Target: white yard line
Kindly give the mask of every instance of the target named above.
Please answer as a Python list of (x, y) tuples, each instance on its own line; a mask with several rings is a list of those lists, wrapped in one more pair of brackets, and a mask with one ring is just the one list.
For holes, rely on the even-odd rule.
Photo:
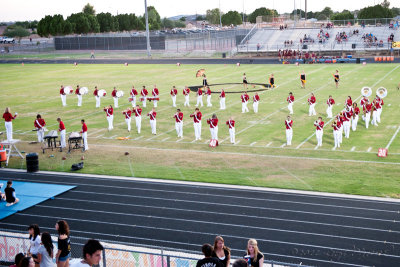
[(370, 152), (372, 149), (372, 147), (369, 147), (367, 150), (367, 152)]
[(283, 143), (280, 147), (280, 148), (284, 148), (286, 145), (286, 143)]
[(238, 142), (237, 140), (234, 144), (234, 145), (238, 145), (240, 143), (240, 139)]
[(251, 146), (254, 146), (257, 142), (253, 142), (249, 145)]
[(271, 142), (269, 142), (265, 147), (271, 147), (269, 146), (273, 143)]
[(353, 146), (350, 151), (355, 151), (356, 147), (354, 146)]
[(171, 138), (169, 137), (165, 138), (161, 140), (163, 142)]
[(400, 130), (400, 126), (399, 126), (394, 134), (390, 140), (386, 147), (386, 149), (388, 149), (394, 140)]
[(142, 138), (143, 138), (143, 136), (139, 136), (139, 137), (132, 139), (134, 140), (138, 140)]

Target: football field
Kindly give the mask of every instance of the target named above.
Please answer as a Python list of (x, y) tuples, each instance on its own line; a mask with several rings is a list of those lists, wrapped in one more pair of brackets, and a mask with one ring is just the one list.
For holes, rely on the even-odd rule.
[[(13, 122), (14, 138), (23, 141), (18, 144), (20, 151), (40, 153), (40, 170), (66, 171), (84, 155), (85, 168), (80, 172), (89, 173), (195, 181), (284, 188), (389, 197), (400, 197), (400, 142), (399, 123), (400, 93), (397, 86), (400, 81), (400, 64), (338, 65), (233, 65), (144, 65), (86, 65), (28, 64), (23, 65), (1, 64), (0, 69), (0, 107), (10, 106), (12, 112), (18, 112), (18, 118)], [(209, 83), (240, 83), (245, 72), (250, 83), (267, 83), (270, 74), (274, 72), (277, 88), (259, 92), (261, 100), (258, 113), (254, 114), (249, 100), (249, 113), (241, 114), (240, 93), (228, 93), (226, 97), (226, 110), (219, 110), (219, 93), (212, 94), (212, 106), (199, 108), (203, 114), (202, 141), (194, 141), (193, 121), (189, 116), (194, 110), (196, 102), (195, 92), (190, 95), (190, 107), (183, 107), (184, 98), (181, 92), (184, 86), (200, 85), (202, 80), (194, 76), (199, 68), (205, 68)], [(370, 126), (367, 130), (360, 116), (357, 132), (350, 132), (350, 139), (344, 139), (340, 149), (332, 150), (334, 143), (330, 118), (326, 118), (326, 100), (331, 94), (337, 103), (332, 110), (334, 115), (341, 111), (348, 95), (359, 103), (361, 96), (360, 89), (365, 86), (372, 87), (373, 95), (368, 99), (372, 100), (378, 87), (385, 87), (388, 91), (379, 126)], [(48, 130), (58, 130), (57, 117), (61, 117), (66, 125), (67, 133), (81, 131), (80, 119), (86, 119), (88, 127), (89, 151), (82, 153), (79, 149), (69, 153), (47, 150), (45, 154), (41, 154), (41, 144), (29, 144), (37, 139), (33, 124), (38, 112), (46, 120)], [(133, 118), (132, 130), (129, 134), (122, 111), (131, 105), (128, 101), (128, 93), (133, 84), (139, 91), (144, 84), (149, 91), (156, 85), (161, 92), (157, 110), (157, 136), (152, 135), (147, 115), (154, 103), (150, 101), (143, 110), (141, 134), (137, 134)], [(95, 100), (92, 93), (95, 85), (107, 91), (107, 96), (101, 100), (101, 107), (114, 103), (110, 95), (113, 87), (124, 91), (125, 96), (119, 100), (120, 107), (114, 110), (114, 129), (108, 132), (105, 111), (95, 108)], [(293, 136), (292, 147), (283, 146), (286, 142), (284, 121), (288, 113), (286, 98), (289, 92), (295, 94)], [(83, 106), (78, 108), (76, 95), (67, 95), (67, 107), (62, 107), (59, 91), (61, 85), (89, 87), (89, 94), (83, 97)], [(183, 139), (177, 138), (173, 117), (175, 113), (169, 93), (174, 84), (178, 89), (177, 103), (184, 113)], [(210, 133), (206, 120), (214, 113), (219, 117), (219, 133), (220, 147), (208, 148)], [(323, 146), (317, 149), (314, 122), (318, 116), (322, 116), (325, 123)], [(225, 123), (231, 115), (236, 121), (236, 145), (230, 144), (228, 128)], [(312, 91), (315, 95), (317, 116), (309, 117), (307, 100)], [(230, 92), (243, 91), (243, 85), (232, 84), (210, 88), (217, 93), (222, 88)], [(11, 158), (9, 167), (25, 169), (25, 161), (17, 158)], [(336, 90), (332, 75), (337, 68), (341, 73), (340, 87)], [(303, 70), (307, 73), (306, 89), (300, 89), (299, 73)], [(377, 157), (378, 148), (388, 148), (388, 158)], [(249, 85), (249, 89), (262, 89), (259, 85), (254, 88)], [(6, 131), (2, 122), (0, 131)], [(125, 136), (128, 140), (117, 140)], [(254, 93), (249, 93), (251, 99)]]

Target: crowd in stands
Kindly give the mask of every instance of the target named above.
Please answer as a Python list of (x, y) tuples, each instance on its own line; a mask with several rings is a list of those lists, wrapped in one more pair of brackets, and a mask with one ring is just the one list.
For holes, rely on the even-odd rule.
[(288, 28), (287, 24), (283, 24), (285, 25), (281, 25), (279, 26), (280, 30), (284, 30)]
[(317, 34), (317, 38), (319, 43), (326, 43), (324, 42), (330, 38), (329, 32), (328, 34), (327, 30), (326, 32), (321, 28), (319, 33)]
[(98, 240), (89, 239), (83, 247), (82, 259), (76, 261), (70, 264), (71, 253), (70, 234), (68, 223), (64, 220), (59, 220), (56, 224), (55, 228), (58, 234), (58, 239), (57, 244), (58, 248), (56, 251), (51, 235), (47, 232), (41, 232), (39, 227), (37, 224), (33, 224), (28, 227), (29, 239), (30, 246), (26, 253), (18, 253), (15, 257), (14, 264), (9, 267), (89, 267), (96, 266), (100, 263), (103, 247)]
[(315, 52), (309, 53), (311, 52), (297, 50), (293, 49), (294, 50), (288, 49), (284, 49), (286, 50), (279, 50), (278, 53), (278, 57), (280, 61), (290, 60), (291, 59), (297, 59), (314, 60), (322, 57), (319, 57)]
[(300, 43), (302, 44), (303, 43), (314, 43), (314, 39), (313, 38), (312, 39), (310, 35), (306, 36), (308, 35), (304, 34), (304, 37), (300, 39)]
[(292, 40), (288, 41), (290, 40), (285, 40), (284, 43), (284, 47), (289, 47), (293, 46), (293, 41)]
[(344, 32), (338, 32), (335, 38), (335, 39), (339, 45), (341, 43), (344, 42), (342, 41), (347, 42), (348, 40), (348, 35)]

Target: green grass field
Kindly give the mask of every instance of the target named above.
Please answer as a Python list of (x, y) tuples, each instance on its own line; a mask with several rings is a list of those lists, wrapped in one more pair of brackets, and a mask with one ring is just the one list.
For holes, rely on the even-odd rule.
[[(38, 112), (45, 118), (49, 130), (58, 128), (56, 117), (62, 117), (68, 132), (81, 130), (80, 119), (86, 118), (89, 130), (89, 151), (85, 152), (85, 167), (81, 172), (90, 173), (247, 185), (390, 197), (400, 197), (400, 134), (390, 143), (388, 158), (377, 158), (377, 149), (386, 147), (400, 125), (399, 120), (400, 92), (396, 89), (400, 75), (400, 65), (390, 64), (349, 65), (311, 65), (307, 66), (281, 65), (183, 65), (179, 67), (172, 65), (70, 65), (8, 65), (0, 65), (0, 105), (3, 110), (7, 106), (20, 115), (14, 122), (14, 138), (23, 140), (17, 145), (23, 151), (40, 153), (40, 170), (69, 171), (71, 164), (80, 161), (83, 152), (75, 151), (70, 154), (47, 151), (42, 155), (40, 144), (28, 144), (38, 139), (32, 130), (35, 116)], [(195, 71), (205, 67), (209, 83), (241, 82), (243, 71), (247, 74), (249, 82), (265, 83), (271, 73), (275, 73), (277, 88), (260, 93), (261, 100), (258, 114), (254, 114), (249, 102), (250, 113), (241, 114), (240, 94), (228, 94), (226, 101), (227, 109), (220, 112), (218, 95), (214, 94), (212, 98), (213, 108), (200, 108), (204, 116), (201, 141), (194, 142), (194, 130), (189, 114), (194, 111), (195, 95), (191, 93), (191, 108), (183, 108), (182, 86), (202, 84), (200, 78), (195, 79)], [(350, 134), (350, 139), (344, 139), (341, 149), (332, 152), (333, 138), (331, 123), (326, 117), (326, 99), (331, 93), (338, 104), (334, 106), (334, 114), (340, 111), (348, 94), (359, 103), (360, 89), (364, 86), (372, 87), (374, 93), (380, 85), (388, 89), (380, 126), (366, 129), (360, 117), (357, 131)], [(162, 97), (157, 110), (157, 136), (152, 137), (148, 117), (142, 116), (142, 134), (137, 135), (134, 120), (132, 120), (132, 133), (128, 133), (122, 112), (129, 104), (127, 95), (133, 83), (139, 90), (143, 84), (150, 88), (156, 83)], [(113, 86), (124, 91), (125, 95), (114, 115), (114, 130), (108, 133), (106, 117), (103, 111), (95, 108), (95, 101), (92, 92), (95, 85), (107, 90), (108, 96), (102, 99), (102, 106), (113, 104), (110, 94)], [(315, 150), (316, 143), (314, 122), (317, 117), (308, 117), (307, 97), (313, 91), (317, 99), (316, 111), (328, 125), (325, 129), (322, 148)], [(87, 86), (91, 92), (83, 98), (83, 107), (78, 109), (76, 95), (67, 96), (68, 106), (63, 109), (59, 95), (60, 84)], [(177, 102), (184, 113), (184, 139), (179, 141), (176, 135), (173, 116), (175, 112), (168, 92), (174, 84), (179, 88)], [(288, 113), (286, 99), (289, 91), (294, 93), (296, 100), (294, 104), (294, 135), (291, 147), (281, 147), (286, 142), (284, 121)], [(205, 120), (214, 113), (219, 116), (219, 140), (223, 142), (218, 148), (210, 148), (205, 143), (211, 136)], [(236, 145), (230, 145), (228, 129), (224, 122), (232, 115), (236, 121)], [(340, 71), (341, 79), (340, 89), (335, 89), (332, 74), (337, 67)], [(303, 68), (307, 74), (307, 89), (300, 89), (299, 73)], [(17, 158), (12, 158), (9, 166), (15, 168), (25, 168), (25, 161)], [(242, 90), (241, 84), (223, 87), (227, 91)], [(148, 104), (144, 114), (151, 109), (152, 103)], [(116, 137), (126, 137), (130, 140), (116, 140)], [(0, 131), (5, 131), (3, 122)], [(220, 90), (220, 86), (211, 90)]]

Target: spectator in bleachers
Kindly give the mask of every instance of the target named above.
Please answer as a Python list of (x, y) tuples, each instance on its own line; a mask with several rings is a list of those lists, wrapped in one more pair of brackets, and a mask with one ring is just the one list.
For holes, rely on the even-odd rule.
[(264, 257), (262, 253), (259, 250), (257, 242), (255, 239), (252, 239), (248, 240), (247, 250), (247, 254), (245, 256), (248, 260), (248, 262), (249, 266), (258, 267), (262, 267), (264, 262)]
[(35, 265), (33, 258), (29, 257), (24, 257), (21, 261), (18, 267), (34, 267)]
[[(211, 266), (216, 267), (222, 267), (219, 259), (214, 257), (212, 257), (213, 248), (212, 247), (210, 244), (204, 244), (202, 247), (202, 251), (204, 255), (204, 258), (198, 261), (196, 265), (196, 267), (207, 267)], [(78, 266), (70, 266), (73, 267), (80, 267)]]
[(246, 261), (247, 260), (241, 259), (236, 260), (233, 264), (232, 267), (248, 267), (248, 265)]
[(229, 267), (230, 265), (231, 254), (229, 248), (225, 246), (224, 241), (224, 239), (220, 236), (216, 236), (214, 243), (212, 255), (212, 257), (215, 257), (219, 259), (221, 264), (221, 267)]
[(56, 255), (56, 259), (57, 267), (68, 267), (69, 265), (69, 261), (71, 248), (70, 241), (70, 235), (69, 237), (70, 232), (68, 223), (64, 220), (60, 220), (59, 222), (58, 220), (55, 227), (58, 233), (58, 250)]
[(99, 241), (93, 239), (89, 239), (83, 248), (83, 259), (80, 261), (70, 265), (72, 266), (70, 267), (86, 267), (90, 266), (90, 267), (99, 265), (99, 264), (101, 260), (102, 251), (104, 250), (103, 246), (101, 245)]
[(54, 262), (53, 264), (54, 248), (51, 236), (48, 232), (44, 232), (41, 236), (41, 246), (39, 247), (38, 254), (38, 262), (40, 263), (40, 267), (53, 267), (55, 266)]
[(18, 253), (15, 257), (14, 264), (9, 267), (18, 267), (22, 259), (25, 257), (23, 253)]
[(41, 242), (40, 229), (38, 225), (37, 224), (33, 224), (28, 227), (29, 236), (30, 246), (28, 250), (28, 255), (32, 257), (35, 262), (36, 265), (39, 266), (39, 262), (37, 261), (38, 257), (37, 255), (38, 253)]

